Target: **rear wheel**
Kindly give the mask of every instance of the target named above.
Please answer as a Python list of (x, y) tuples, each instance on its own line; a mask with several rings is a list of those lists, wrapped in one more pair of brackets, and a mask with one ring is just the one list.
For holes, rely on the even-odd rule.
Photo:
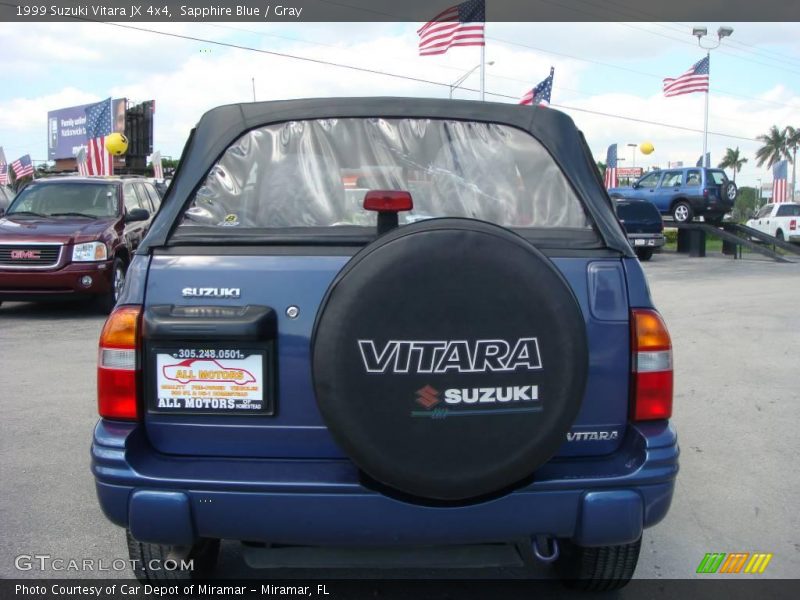
[(629, 583), (637, 566), (641, 543), (640, 539), (633, 543), (614, 546), (592, 547), (582, 547), (567, 541), (561, 540), (561, 554), (555, 563), (555, 567), (564, 584), (572, 588), (590, 591), (610, 591), (620, 589)]
[[(130, 531), (126, 529), (127, 544), (134, 574), (138, 580), (145, 583), (152, 582), (174, 581), (207, 578), (213, 571), (219, 555), (220, 539), (201, 539), (190, 547), (170, 546), (140, 542), (133, 538)], [(191, 564), (191, 568), (186, 568), (187, 564)]]
[(785, 237), (783, 232), (782, 230), (778, 230), (776, 233), (776, 238), (781, 241), (785, 241)]
[(679, 223), (686, 223), (691, 221), (694, 215), (691, 205), (684, 201), (677, 202), (672, 210), (672, 215), (674, 220)]
[(653, 250), (648, 248), (646, 249), (637, 249), (636, 254), (640, 261), (646, 261), (650, 260), (653, 254)]

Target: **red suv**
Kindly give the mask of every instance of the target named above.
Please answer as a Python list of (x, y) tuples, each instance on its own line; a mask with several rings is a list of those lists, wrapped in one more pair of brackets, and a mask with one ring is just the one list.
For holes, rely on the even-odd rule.
[(66, 177), (34, 181), (18, 194), (0, 221), (0, 301), (23, 301), (62, 300), (94, 297), (102, 310), (111, 311), (124, 284), (126, 271), (134, 251), (148, 230), (152, 217), (159, 208), (160, 197), (153, 185), (147, 181), (134, 179)]

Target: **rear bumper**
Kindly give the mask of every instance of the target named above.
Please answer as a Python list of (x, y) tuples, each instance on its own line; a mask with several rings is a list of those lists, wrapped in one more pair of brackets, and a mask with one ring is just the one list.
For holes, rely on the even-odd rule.
[(709, 214), (716, 214), (720, 215), (725, 214), (733, 210), (734, 202), (727, 199), (720, 198), (714, 195), (707, 196), (709, 197), (692, 198), (690, 202), (696, 215)]
[(641, 248), (656, 248), (664, 246), (665, 240), (663, 233), (628, 233), (627, 236), (629, 242), (634, 249)]
[[(0, 301), (20, 301), (65, 300), (91, 295), (108, 293), (111, 287), (112, 261), (96, 263), (70, 263), (62, 267), (51, 270), (0, 269)], [(85, 275), (92, 278), (91, 285), (82, 285), (81, 280)]]
[(537, 471), (534, 482), (507, 495), (468, 506), (448, 507), (421, 506), (391, 498), (367, 487), (349, 460), (309, 460), (178, 457), (159, 454), (149, 445), (141, 425), (100, 421), (95, 429), (91, 453), (98, 498), (105, 515), (115, 524), (129, 528), (139, 541), (167, 544), (186, 544), (199, 537), (205, 537), (309, 545), (453, 544), (520, 540), (538, 533), (571, 539), (583, 545), (606, 545), (627, 543), (639, 538), (643, 529), (659, 522), (668, 512), (678, 469), (678, 450), (676, 431), (665, 421), (629, 427), (625, 440), (615, 454), (587, 459), (555, 459)]

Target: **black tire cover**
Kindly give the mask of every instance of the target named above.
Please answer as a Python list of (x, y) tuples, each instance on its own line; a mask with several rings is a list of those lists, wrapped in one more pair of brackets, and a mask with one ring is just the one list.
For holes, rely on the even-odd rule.
[(526, 479), (558, 450), (579, 410), (587, 377), (588, 359), (584, 319), (575, 296), (562, 275), (540, 251), (512, 231), (481, 221), (448, 218), (427, 220), (392, 230), (356, 254), (336, 277), (320, 307), (312, 338), (312, 367), (316, 397), (323, 419), (335, 439), (358, 467), (375, 480), (395, 490), (424, 500), (465, 501), (505, 490)]

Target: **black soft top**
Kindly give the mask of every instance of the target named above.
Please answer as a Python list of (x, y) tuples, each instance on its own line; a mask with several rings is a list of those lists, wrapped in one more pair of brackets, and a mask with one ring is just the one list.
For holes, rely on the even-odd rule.
[(208, 172), (230, 145), (248, 131), (271, 124), (289, 121), (332, 118), (426, 118), (497, 123), (515, 127), (530, 133), (547, 149), (583, 202), (606, 246), (625, 255), (634, 255), (616, 218), (611, 203), (582, 134), (568, 115), (549, 108), (522, 106), (509, 104), (458, 100), (381, 97), (364, 98), (322, 98), (235, 104), (218, 107), (204, 114), (188, 139), (177, 171), (149, 233), (140, 245), (138, 253), (144, 253), (155, 247), (164, 246), (195, 191), (203, 182)]

